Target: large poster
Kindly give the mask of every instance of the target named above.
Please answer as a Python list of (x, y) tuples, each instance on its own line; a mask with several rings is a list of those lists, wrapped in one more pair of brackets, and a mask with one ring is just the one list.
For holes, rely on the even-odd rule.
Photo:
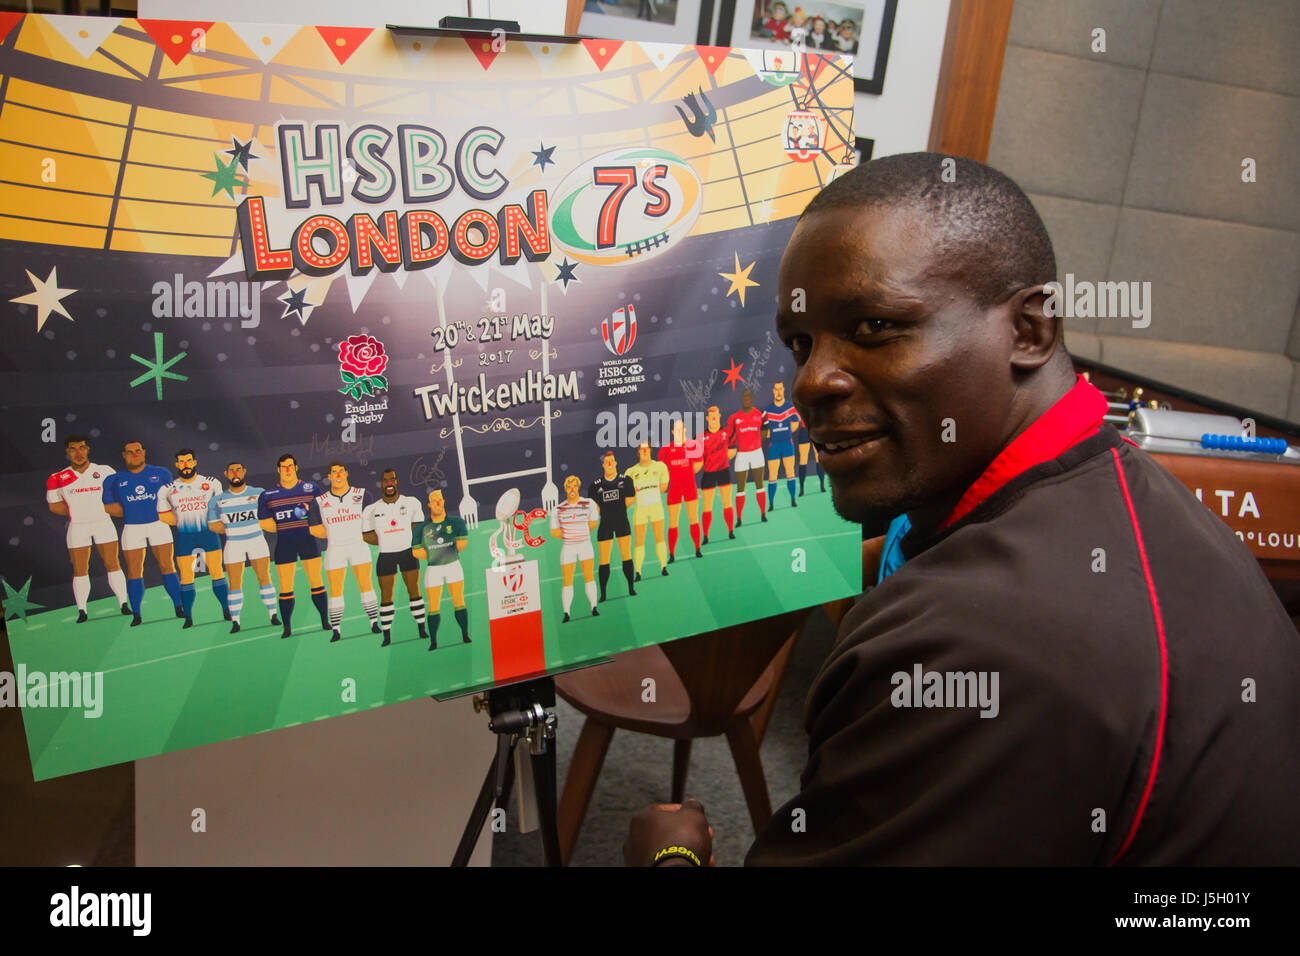
[(846, 58), (602, 40), (567, 43), (336, 28), (0, 14), (0, 276), (4, 324), (0, 568), (16, 673), (0, 675), (0, 704), (21, 704), (37, 779), (434, 694), (443, 696), (836, 598), (859, 590), (858, 530), (835, 516), (812, 449), (786, 394), (793, 366), (772, 331), (778, 259), (800, 210), (852, 155), (852, 80)]

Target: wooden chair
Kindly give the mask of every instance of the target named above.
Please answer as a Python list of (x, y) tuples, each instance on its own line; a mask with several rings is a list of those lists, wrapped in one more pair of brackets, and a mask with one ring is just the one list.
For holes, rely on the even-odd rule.
[[(674, 739), (671, 802), (683, 800), (693, 738), (726, 735), (756, 833), (771, 817), (771, 806), (758, 751), (806, 611), (799, 611), (620, 654), (610, 663), (556, 677), (557, 693), (586, 716), (569, 768), (558, 808), (558, 826), (563, 860), (568, 863), (614, 731), (619, 728)], [(655, 702), (643, 701), (644, 678), (654, 679)]]

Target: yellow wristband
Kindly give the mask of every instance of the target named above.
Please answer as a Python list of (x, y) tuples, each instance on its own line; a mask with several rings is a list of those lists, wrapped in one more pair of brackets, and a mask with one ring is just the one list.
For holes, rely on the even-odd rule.
[(700, 867), (702, 864), (697, 854), (688, 848), (683, 846), (668, 846), (661, 849), (655, 854), (652, 865), (657, 865), (662, 859), (670, 857), (683, 857), (689, 859), (695, 866)]

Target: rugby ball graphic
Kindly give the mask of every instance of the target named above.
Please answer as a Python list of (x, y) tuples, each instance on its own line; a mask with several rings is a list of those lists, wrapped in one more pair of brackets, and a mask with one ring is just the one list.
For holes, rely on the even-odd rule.
[(692, 230), (702, 207), (702, 185), (692, 165), (666, 150), (650, 146), (629, 146), (601, 154), (571, 171), (551, 193), (553, 203), (550, 218), (552, 237), (569, 257), (594, 265), (613, 265), (649, 258), (668, 250)]

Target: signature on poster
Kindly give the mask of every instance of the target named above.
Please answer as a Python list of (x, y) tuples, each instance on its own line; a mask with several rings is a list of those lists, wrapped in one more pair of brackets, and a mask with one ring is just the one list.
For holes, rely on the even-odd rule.
[(345, 442), (340, 439), (335, 439), (328, 435), (313, 434), (311, 444), (310, 456), (312, 460), (327, 459), (338, 459), (345, 462), (354, 457), (362, 467), (368, 464), (374, 449), (374, 437), (370, 436), (363, 441)]
[(447, 448), (440, 449), (435, 459), (431, 462), (426, 462), (424, 456), (418, 457), (412, 465), (410, 473), (410, 480), (412, 484), (421, 485), (428, 487), (435, 484), (440, 484), (447, 478), (440, 466), (447, 453)]

